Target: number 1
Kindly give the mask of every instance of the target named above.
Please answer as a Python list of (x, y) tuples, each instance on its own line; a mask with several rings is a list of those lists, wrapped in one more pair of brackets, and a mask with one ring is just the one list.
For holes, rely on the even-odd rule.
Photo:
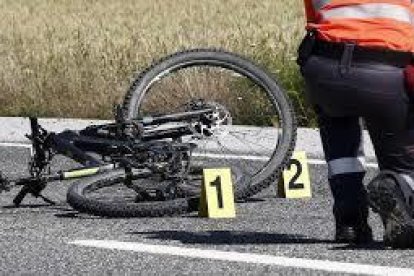
[(213, 187), (216, 187), (217, 191), (218, 202), (218, 206), (220, 209), (224, 208), (223, 199), (221, 183), (221, 177), (219, 176), (217, 176), (215, 180), (209, 184)]

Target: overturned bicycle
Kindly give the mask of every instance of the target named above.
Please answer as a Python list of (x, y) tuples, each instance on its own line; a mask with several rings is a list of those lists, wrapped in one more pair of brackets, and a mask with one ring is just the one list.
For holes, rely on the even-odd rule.
[[(169, 215), (192, 211), (198, 208), (198, 204), (203, 168), (224, 167), (231, 168), (236, 200), (243, 200), (255, 194), (275, 182), (281, 171), (287, 164), (294, 147), (296, 132), (295, 117), (286, 95), (272, 76), (244, 57), (220, 50), (196, 49), (181, 52), (165, 57), (152, 65), (135, 78), (121, 105), (115, 108), (115, 119), (113, 123), (89, 126), (79, 131), (68, 130), (58, 133), (49, 132), (41, 126), (36, 118), (30, 118), (31, 132), (27, 137), (32, 141), (33, 154), (29, 166), (29, 177), (13, 179), (0, 174), (0, 191), (9, 191), (16, 187), (21, 187), (13, 201), (14, 205), (19, 206), (28, 194), (40, 198), (53, 205), (54, 200), (41, 195), (48, 182), (80, 178), (68, 188), (67, 202), (78, 211), (101, 216), (116, 217), (154, 216)], [(67, 156), (83, 166), (66, 172), (52, 167), (51, 162), (56, 155)]]

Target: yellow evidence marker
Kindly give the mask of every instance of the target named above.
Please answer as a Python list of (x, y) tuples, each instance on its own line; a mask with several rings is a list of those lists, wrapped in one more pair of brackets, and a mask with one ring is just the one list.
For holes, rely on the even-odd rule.
[(203, 170), (203, 179), (199, 209), (199, 217), (218, 218), (233, 218), (236, 216), (235, 211), (235, 207), (231, 172), (230, 168), (211, 168)]
[(283, 171), (278, 183), (278, 196), (286, 198), (302, 198), (311, 197), (311, 187), (309, 175), (309, 171), (306, 154), (304, 151), (294, 152), (287, 168)]

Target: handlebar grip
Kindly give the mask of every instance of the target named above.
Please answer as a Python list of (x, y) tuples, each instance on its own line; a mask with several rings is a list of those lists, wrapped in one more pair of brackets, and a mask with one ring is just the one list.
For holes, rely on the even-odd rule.
[(17, 195), (13, 200), (14, 205), (17, 207), (19, 206), (24, 198), (30, 191), (31, 190), (27, 187), (29, 186), (23, 186), (19, 193)]

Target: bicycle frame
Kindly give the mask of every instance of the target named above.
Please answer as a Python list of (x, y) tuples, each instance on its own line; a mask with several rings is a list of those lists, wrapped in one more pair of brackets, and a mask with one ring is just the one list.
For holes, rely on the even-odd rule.
[[(0, 175), (0, 192), (10, 190), (11, 186), (23, 186), (13, 201), (16, 207), (20, 205), (25, 196), (29, 193), (36, 197), (40, 197), (52, 205), (53, 201), (40, 194), (48, 182), (78, 178), (87, 177), (118, 168), (124, 168), (127, 175), (126, 179), (131, 181), (132, 177), (144, 177), (153, 172), (146, 163), (148, 159), (146, 155), (151, 148), (158, 146), (162, 152), (164, 146), (169, 146), (171, 151), (191, 151), (194, 145), (178, 142), (182, 136), (197, 134), (191, 123), (205, 120), (205, 116), (213, 112), (212, 108), (204, 108), (199, 110), (192, 110), (187, 112), (129, 120), (125, 120), (117, 113), (115, 123), (89, 126), (79, 131), (68, 130), (58, 133), (48, 132), (39, 125), (37, 118), (30, 118), (31, 128), (31, 135), (25, 135), (32, 141), (33, 153), (30, 169), (31, 178), (7, 179)], [(67, 171), (59, 171), (55, 173), (50, 173), (49, 165), (56, 153), (65, 156), (83, 165), (83, 167)], [(141, 170), (133, 173), (132, 168)], [(92, 155), (97, 154), (100, 158)]]

